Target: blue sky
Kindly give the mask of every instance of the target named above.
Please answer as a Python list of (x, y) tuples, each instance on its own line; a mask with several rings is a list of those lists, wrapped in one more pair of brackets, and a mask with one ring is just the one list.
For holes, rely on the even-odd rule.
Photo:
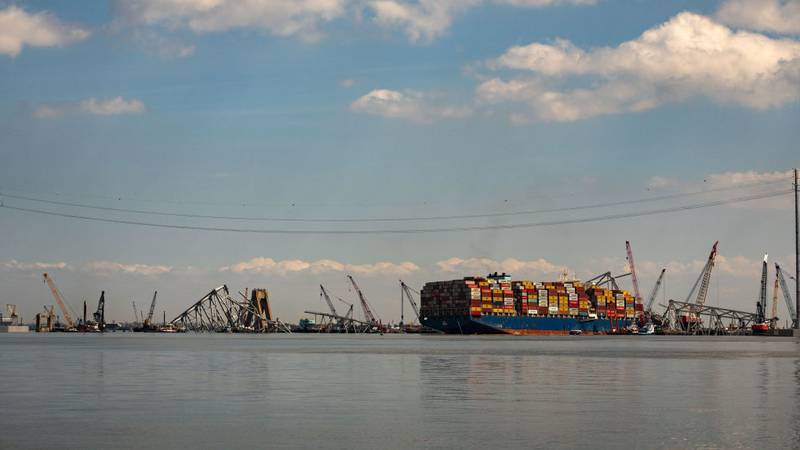
[[(693, 204), (789, 188), (788, 170), (798, 165), (800, 74), (800, 4), (796, 1), (598, 1), (585, 0), (407, 1), (329, 0), (319, 1), (133, 0), (125, 2), (0, 2), (0, 187), (5, 205), (110, 219), (231, 228), (335, 230), (478, 226), (575, 219)], [(722, 260), (712, 291), (713, 300), (734, 308), (754, 309), (762, 253), (792, 268), (791, 200), (786, 196), (661, 215), (523, 229), (400, 235), (275, 235), (165, 229), (87, 221), (0, 208), (0, 280), (4, 303), (16, 303), (27, 318), (53, 301), (39, 278), (48, 269), (73, 305), (107, 291), (111, 318), (129, 320), (131, 299), (145, 304), (157, 288), (169, 316), (223, 282), (233, 288), (268, 287), (280, 316), (294, 322), (306, 308), (320, 309), (318, 284), (349, 298), (344, 275), (353, 272), (384, 319), (399, 319), (397, 277), (417, 287), (428, 281), (510, 269), (518, 278), (553, 279), (563, 267), (581, 277), (624, 268), (624, 240), (632, 240), (645, 292), (649, 290), (661, 266), (668, 265), (667, 296), (683, 300), (714, 240), (720, 240)], [(96, 206), (206, 215), (343, 219), (441, 216), (560, 208), (705, 191), (709, 193), (614, 207), (488, 218), (387, 223), (305, 223), (195, 219), (114, 212), (22, 200), (12, 195)]]

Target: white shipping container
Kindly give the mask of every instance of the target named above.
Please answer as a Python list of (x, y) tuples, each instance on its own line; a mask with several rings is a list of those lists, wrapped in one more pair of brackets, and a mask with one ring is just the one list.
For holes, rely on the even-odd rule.
[(548, 307), (548, 301), (545, 297), (545, 299), (540, 299), (538, 303), (540, 307)]
[(546, 299), (548, 296), (548, 291), (545, 289), (540, 289), (538, 292), (539, 297), (542, 298)]
[(504, 300), (504, 305), (507, 306), (513, 306), (514, 304), (514, 300), (512, 297), (511, 299), (507, 298), (505, 299)]
[(528, 315), (538, 315), (538, 310), (534, 309), (528, 309), (527, 311)]
[(549, 309), (549, 313), (552, 314), (557, 314), (558, 312), (558, 307), (556, 306), (550, 306)]
[(578, 295), (576, 294), (568, 294), (568, 299), (572, 301), (574, 301), (578, 300)]
[(578, 315), (578, 308), (569, 308), (569, 314), (572, 315)]

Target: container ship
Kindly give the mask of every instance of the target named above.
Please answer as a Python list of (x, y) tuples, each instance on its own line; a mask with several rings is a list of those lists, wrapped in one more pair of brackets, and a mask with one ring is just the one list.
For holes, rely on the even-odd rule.
[(421, 292), (420, 318), (424, 326), (447, 333), (458, 334), (503, 334), (528, 335), (597, 334), (617, 333), (627, 329), (642, 317), (643, 307), (641, 300), (622, 290), (614, 290), (595, 285), (585, 285), (578, 280), (568, 281), (536, 282), (525, 280), (513, 281), (510, 275), (494, 273), (484, 277), (468, 277), (458, 280), (429, 282), (425, 284)]

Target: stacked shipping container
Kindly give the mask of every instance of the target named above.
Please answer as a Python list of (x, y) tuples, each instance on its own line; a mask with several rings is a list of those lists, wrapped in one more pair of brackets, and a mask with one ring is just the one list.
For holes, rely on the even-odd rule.
[(643, 313), (642, 301), (633, 297), (625, 290), (611, 290), (593, 285), (586, 287), (580, 282), (535, 282), (526, 280), (512, 281), (510, 276), (493, 274), (487, 277), (468, 277), (461, 280), (430, 282), (425, 284), (421, 293), (421, 307), (420, 312), (423, 317), (490, 316), (541, 316), (580, 317), (595, 316), (605, 318), (635, 318)]

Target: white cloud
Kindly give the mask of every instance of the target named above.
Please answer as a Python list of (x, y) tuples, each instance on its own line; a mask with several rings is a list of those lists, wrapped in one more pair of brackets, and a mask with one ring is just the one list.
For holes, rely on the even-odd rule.
[[(704, 16), (686, 12), (677, 15), (664, 24), (646, 31), (638, 38), (616, 46), (584, 50), (565, 40), (557, 40), (550, 44), (535, 43), (511, 48), (488, 64), (489, 69), (522, 71), (525, 75), (508, 80), (496, 77), (484, 81), (477, 89), (477, 97), (484, 102), (516, 104), (524, 106), (511, 117), (518, 123), (541, 120), (550, 121), (573, 121), (606, 114), (643, 111), (666, 103), (686, 100), (696, 96), (704, 96), (721, 103), (730, 103), (757, 109), (776, 107), (800, 100), (800, 42), (789, 39), (775, 39), (759, 34), (742, 31), (736, 32)], [(582, 87), (580, 78), (591, 80)]]
[(405, 275), (419, 270), (418, 266), (411, 262), (394, 263), (390, 262), (379, 262), (372, 264), (348, 264), (332, 260), (323, 259), (314, 261), (294, 260), (285, 260), (277, 261), (271, 258), (257, 257), (247, 261), (242, 262), (232, 265), (222, 267), (218, 270), (222, 272), (245, 273), (253, 273), (277, 275), (283, 276), (296, 273), (310, 273), (315, 274), (331, 272), (352, 273), (362, 275)]
[(443, 106), (436, 106), (432, 103), (436, 96), (412, 91), (401, 92), (384, 89), (374, 90), (354, 101), (351, 105), (351, 110), (358, 112), (390, 118), (398, 118), (420, 123), (427, 123), (441, 119), (456, 119), (470, 116), (472, 112), (469, 107)]
[(262, 30), (274, 35), (286, 37), (293, 36), (309, 41), (316, 41), (322, 36), (318, 28), (321, 23), (331, 21), (343, 15), (346, 11), (347, 0), (122, 0), (117, 2), (117, 7), (123, 21), (134, 25), (161, 26), (170, 29), (186, 28), (196, 33), (222, 32), (234, 29), (247, 28)]
[(133, 99), (127, 100), (119, 96), (114, 98), (102, 99), (91, 98), (81, 101), (79, 105), (80, 110), (90, 114), (103, 115), (132, 114), (144, 112), (145, 108), (143, 102), (137, 99)]
[(84, 266), (84, 270), (91, 272), (102, 274), (121, 273), (139, 275), (152, 276), (170, 273), (174, 269), (170, 266), (160, 265), (134, 264), (125, 264), (108, 261), (96, 261), (88, 263)]
[(542, 258), (528, 261), (511, 258), (499, 261), (488, 258), (470, 258), (464, 259), (457, 257), (453, 257), (446, 260), (440, 261), (436, 263), (437, 267), (443, 272), (450, 273), (456, 273), (464, 275), (484, 275), (495, 272), (505, 272), (514, 275), (516, 279), (525, 276), (549, 276), (554, 277), (566, 271), (571, 273), (568, 267), (552, 263)]
[(411, 42), (429, 42), (445, 33), (450, 27), (454, 19), (468, 10), (485, 3), (492, 3), (520, 7), (543, 7), (565, 5), (588, 5), (595, 4), (597, 0), (446, 0), (418, 0), (414, 1), (394, 0), (374, 0), (367, 3), (375, 15), (374, 19), (377, 24), (384, 27), (403, 29)]
[(715, 15), (718, 20), (731, 26), (760, 31), (790, 34), (800, 34), (800, 0), (728, 0), (718, 9)]
[(33, 117), (41, 119), (49, 119), (58, 118), (68, 114), (83, 113), (97, 115), (110, 115), (133, 114), (143, 113), (145, 110), (145, 105), (141, 100), (135, 99), (127, 99), (118, 96), (118, 97), (103, 99), (91, 98), (75, 103), (43, 104), (36, 107), (32, 113)]
[(54, 269), (63, 270), (71, 268), (67, 263), (63, 262), (20, 262), (14, 259), (0, 263), (0, 268), (7, 270), (33, 271), (46, 270), (52, 270)]
[(21, 8), (12, 5), (0, 10), (0, 53), (13, 57), (17, 56), (22, 50), (24, 46), (43, 47), (61, 47), (87, 38), (91, 33), (85, 29), (77, 26), (65, 24), (53, 15), (46, 12), (30, 13)]
[(420, 0), (416, 2), (409, 2), (393, 0), (379, 0), (368, 3), (375, 14), (375, 20), (379, 25), (387, 27), (398, 27), (403, 29), (411, 42), (429, 42), (442, 34), (450, 27), (455, 16), (479, 4), (481, 0)]

